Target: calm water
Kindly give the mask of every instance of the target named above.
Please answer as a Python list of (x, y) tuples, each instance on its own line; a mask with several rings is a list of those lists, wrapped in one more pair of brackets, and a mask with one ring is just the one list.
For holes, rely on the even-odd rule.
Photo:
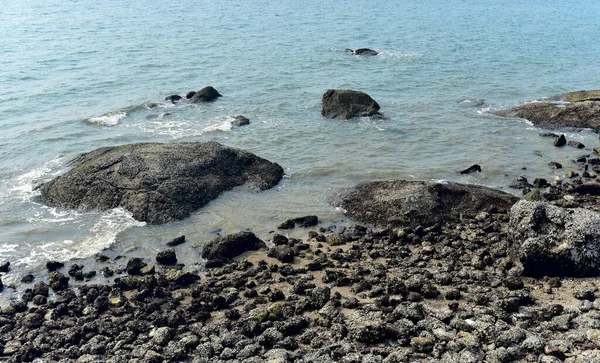
[[(432, 1), (267, 1), (251, 0), (236, 4), (224, 1), (59, 1), (22, 0), (0, 8), (0, 261), (10, 260), (14, 271), (1, 279), (6, 283), (16, 283), (25, 272), (39, 273), (45, 260), (83, 258), (105, 249), (117, 254), (134, 245), (141, 256), (156, 252), (164, 241), (184, 233), (192, 243), (205, 241), (219, 234), (250, 228), (266, 240), (279, 221), (312, 213), (331, 223), (344, 216), (329, 203), (338, 192), (363, 181), (398, 178), (460, 181), (504, 188), (517, 175), (531, 177), (561, 175), (546, 166), (552, 160), (574, 167), (569, 161), (583, 152), (570, 148), (557, 149), (525, 121), (492, 117), (488, 111), (513, 106), (520, 102), (581, 89), (597, 89), (600, 51), (596, 34), (600, 26), (600, 2), (490, 0)], [(288, 176), (273, 190), (254, 195), (242, 189), (227, 193), (184, 221), (164, 226), (144, 226), (121, 211), (82, 214), (47, 208), (37, 202), (34, 186), (65, 170), (66, 162), (76, 154), (104, 146), (145, 141), (211, 141), (242, 148), (283, 165)], [(322, 94), (329, 88), (347, 88), (365, 91), (378, 101), (387, 120), (360, 119), (351, 121), (327, 120), (320, 116)], [(210, 84), (225, 96), (210, 105), (164, 105), (150, 110), (142, 105), (163, 100), (169, 94), (198, 90)], [(567, 133), (568, 138), (580, 140), (591, 148), (598, 145), (598, 136), (586, 131)], [(344, 53), (343, 48), (371, 47), (381, 53), (375, 57), (357, 57)], [(231, 128), (231, 116), (246, 115), (252, 124), (242, 128)], [(482, 174), (462, 176), (455, 172), (476, 163), (482, 165)], [(467, 108), (457, 104), (463, 98), (485, 99), (485, 106)]]

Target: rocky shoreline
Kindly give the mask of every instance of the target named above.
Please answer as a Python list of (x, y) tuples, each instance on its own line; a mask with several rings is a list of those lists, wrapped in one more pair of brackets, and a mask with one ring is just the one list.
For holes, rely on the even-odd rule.
[[(320, 224), (317, 216), (294, 218), (280, 224), (270, 236), (257, 236), (248, 230), (196, 245), (182, 236), (168, 242), (153, 258), (96, 255), (98, 273), (78, 263), (48, 262), (48, 277), (33, 284), (33, 276), (24, 276), (22, 294), (0, 310), (0, 359), (12, 362), (365, 362), (600, 362), (600, 296), (598, 274), (600, 270), (600, 183), (595, 182), (600, 162), (587, 153), (575, 162), (581, 174), (570, 170), (565, 177), (551, 181), (517, 178), (511, 187), (523, 191), (524, 198), (481, 186), (396, 180), (364, 183), (340, 196), (338, 204), (357, 224), (348, 226)], [(246, 183), (261, 191), (275, 186), (283, 175), (282, 167), (249, 153), (214, 143), (136, 144), (100, 149), (80, 156), (74, 169), (41, 187), (43, 199), (50, 204), (82, 210), (122, 206), (149, 223), (161, 223), (184, 218), (224, 191)], [(323, 115), (330, 118), (381, 117), (378, 104), (366, 94), (349, 90), (328, 90), (323, 97)], [(222, 95), (208, 87), (185, 98), (210, 103)], [(573, 93), (562, 98), (596, 107), (596, 93)], [(178, 258), (191, 252), (196, 255), (197, 265), (183, 265)], [(551, 134), (561, 146), (568, 144), (564, 137)], [(462, 172), (483, 172), (478, 164)], [(166, 99), (176, 103), (184, 98), (175, 94)], [(10, 264), (1, 264), (0, 273), (10, 270)], [(550, 162), (551, 169), (563, 166)]]
[[(178, 240), (152, 261), (135, 258), (128, 259), (124, 269), (104, 283), (92, 282), (73, 287), (64, 272), (74, 278), (77, 268), (54, 266), (47, 283), (39, 282), (25, 292), (23, 299), (3, 308), (0, 314), (0, 347), (7, 361), (147, 362), (180, 361), (205, 362), (481, 362), (529, 361), (534, 362), (590, 362), (600, 360), (600, 304), (597, 279), (532, 278), (523, 275), (523, 268), (510, 257), (509, 228), (510, 212), (490, 210), (454, 223), (423, 225), (412, 228), (377, 229), (355, 225), (351, 227), (324, 226), (305, 227), (302, 238), (290, 238), (276, 232), (266, 244), (248, 231), (209, 243), (212, 256), (230, 257), (208, 268), (204, 277), (177, 264)], [(242, 243), (251, 237), (255, 244)]]

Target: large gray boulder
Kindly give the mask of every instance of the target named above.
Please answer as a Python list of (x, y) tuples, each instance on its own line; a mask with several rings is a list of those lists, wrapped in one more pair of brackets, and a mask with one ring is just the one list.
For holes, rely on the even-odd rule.
[(41, 197), (43, 202), (51, 206), (75, 209), (80, 211), (103, 210), (121, 207), (131, 212), (135, 219), (153, 224), (159, 224), (182, 219), (220, 195), (224, 191), (246, 184), (252, 189), (258, 191), (269, 189), (278, 183), (285, 171), (280, 166), (243, 150), (227, 147), (215, 142), (190, 142), (186, 143), (144, 143), (102, 148), (82, 155), (74, 160), (75, 168), (43, 185), (41, 189)]
[(438, 223), (457, 222), (462, 218), (473, 217), (483, 211), (494, 209), (498, 211), (508, 211), (518, 198), (508, 193), (482, 186), (451, 183), (439, 183), (420, 181), (393, 180), (372, 182), (361, 184), (342, 195), (338, 203), (346, 212), (348, 216), (362, 223), (396, 227), (404, 226), (415, 227), (420, 225), (427, 226)]
[(543, 202), (532, 202), (521, 200), (513, 206), (510, 213), (509, 232), (509, 237), (511, 244), (511, 257), (521, 262), (526, 276), (568, 276), (575, 277), (600, 276), (600, 213), (581, 208), (565, 209)]
[(515, 117), (527, 119), (535, 125), (553, 129), (565, 127), (578, 128), (590, 128), (598, 132), (600, 129), (600, 91), (578, 91), (565, 94), (548, 100), (550, 102), (535, 102), (522, 105), (509, 110), (504, 110), (496, 112), (497, 115), (507, 117)]
[(322, 115), (326, 117), (348, 119), (355, 117), (360, 117), (378, 115), (380, 107), (376, 101), (367, 94), (359, 91), (349, 90), (338, 90), (330, 89), (323, 95), (322, 100), (323, 105), (322, 110)]

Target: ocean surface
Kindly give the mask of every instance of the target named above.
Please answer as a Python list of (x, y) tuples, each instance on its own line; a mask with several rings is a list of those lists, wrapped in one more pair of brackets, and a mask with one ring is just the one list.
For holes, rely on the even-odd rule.
[[(338, 193), (361, 182), (395, 178), (454, 181), (504, 188), (517, 176), (552, 178), (576, 167), (570, 160), (588, 151), (553, 147), (550, 139), (537, 136), (542, 131), (523, 120), (494, 117), (489, 112), (570, 91), (599, 88), (600, 45), (597, 36), (600, 25), (600, 2), (593, 0), (567, 1), (548, 0), (368, 1), (353, 0), (249, 1), (58, 1), (22, 0), (0, 8), (0, 262), (9, 260), (13, 271), (1, 277), (5, 284), (17, 284), (25, 273), (42, 274), (46, 260), (84, 260), (102, 251), (110, 256), (124, 254), (151, 257), (170, 239), (185, 234), (189, 244), (200, 244), (218, 235), (250, 229), (267, 241), (278, 223), (290, 218), (314, 213), (327, 223), (343, 223), (344, 214), (330, 203)], [(35, 186), (67, 170), (68, 161), (80, 153), (106, 146), (137, 142), (177, 142), (181, 141), (215, 141), (252, 152), (285, 167), (286, 177), (272, 190), (254, 194), (242, 188), (229, 191), (184, 221), (153, 227), (134, 220), (123, 210), (81, 213), (42, 206)], [(329, 88), (352, 89), (368, 92), (379, 104), (387, 119), (327, 120), (320, 115), (322, 94)], [(164, 97), (201, 89), (210, 84), (224, 96), (210, 105), (167, 104)], [(568, 139), (579, 140), (589, 147), (598, 147), (598, 136), (590, 131), (565, 131)], [(349, 55), (344, 48), (374, 48), (380, 55), (368, 57)], [(250, 126), (231, 127), (232, 116), (243, 115), (251, 120)], [(483, 172), (464, 176), (456, 172), (477, 162)], [(484, 105), (465, 107), (462, 99), (483, 99)], [(566, 169), (555, 171), (547, 168), (550, 161), (562, 162)], [(199, 262), (198, 254), (186, 253), (184, 262)]]

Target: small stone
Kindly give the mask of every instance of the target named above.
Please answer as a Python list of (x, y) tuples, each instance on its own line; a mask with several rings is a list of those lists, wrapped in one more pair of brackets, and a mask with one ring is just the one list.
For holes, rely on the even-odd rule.
[(540, 133), (539, 136), (544, 137), (548, 137), (557, 138), (560, 136), (554, 133)]
[(554, 146), (559, 147), (561, 147), (567, 144), (566, 139), (564, 135), (565, 134), (561, 134), (554, 142)]
[(168, 327), (161, 327), (152, 331), (150, 334), (156, 344), (161, 345), (165, 345), (170, 341), (173, 336), (173, 332), (174, 333), (172, 329)]
[(22, 283), (31, 283), (33, 282), (35, 278), (33, 274), (28, 274), (24, 276), (23, 276), (21, 280)]
[(585, 148), (585, 146), (582, 142), (572, 140), (568, 142), (568, 145), (576, 148), (581, 149)]
[(416, 352), (423, 353), (427, 353), (432, 351), (434, 346), (434, 342), (433, 339), (426, 337), (415, 337), (411, 339), (411, 346)]
[(561, 169), (563, 167), (562, 164), (553, 161), (553, 162), (548, 163), (549, 168), (554, 169)]
[(143, 275), (150, 275), (155, 273), (155, 266), (153, 265), (146, 265), (140, 270), (140, 274)]
[(156, 257), (156, 261), (161, 264), (166, 265), (173, 265), (177, 263), (177, 258), (174, 250), (172, 249), (167, 249), (167, 250), (159, 252)]
[(579, 176), (579, 173), (572, 171), (568, 171), (566, 175), (569, 178), (574, 178)]
[(595, 293), (597, 290), (595, 286), (588, 284), (578, 284), (573, 290), (573, 296), (578, 299), (581, 300), (585, 300), (594, 301), (595, 299)]
[(286, 245), (288, 242), (289, 241), (287, 237), (283, 235), (279, 234), (275, 234), (273, 235), (273, 239), (272, 241), (275, 246)]
[(67, 289), (68, 285), (69, 278), (57, 271), (52, 271), (50, 274), (50, 279), (49, 279), (51, 290), (57, 291)]
[(166, 243), (167, 246), (172, 247), (180, 245), (184, 243), (185, 243), (185, 236), (183, 235), (178, 237), (177, 237)]
[(244, 116), (240, 115), (239, 116), (235, 116), (232, 122), (231, 122), (233, 126), (242, 126), (250, 124), (250, 123), (249, 119)]
[(140, 270), (147, 265), (141, 258), (131, 258), (128, 262), (126, 268), (127, 271), (129, 275), (138, 275), (140, 274)]
[(57, 261), (49, 261), (46, 263), (46, 267), (50, 272), (55, 271), (63, 267), (64, 267), (64, 263)]
[(533, 183), (533, 185), (537, 188), (544, 188), (549, 186), (549, 184), (546, 179), (540, 178), (536, 178)]
[(5, 273), (9, 272), (10, 268), (10, 263), (11, 262), (7, 261), (1, 264), (0, 265), (0, 272)]
[(280, 261), (284, 263), (292, 263), (294, 260), (294, 250), (291, 248), (287, 246), (275, 246), (271, 251), (272, 255)]
[(480, 166), (481, 165), (475, 164), (471, 166), (470, 167), (459, 172), (461, 174), (468, 174), (476, 172), (481, 172), (482, 170)]

